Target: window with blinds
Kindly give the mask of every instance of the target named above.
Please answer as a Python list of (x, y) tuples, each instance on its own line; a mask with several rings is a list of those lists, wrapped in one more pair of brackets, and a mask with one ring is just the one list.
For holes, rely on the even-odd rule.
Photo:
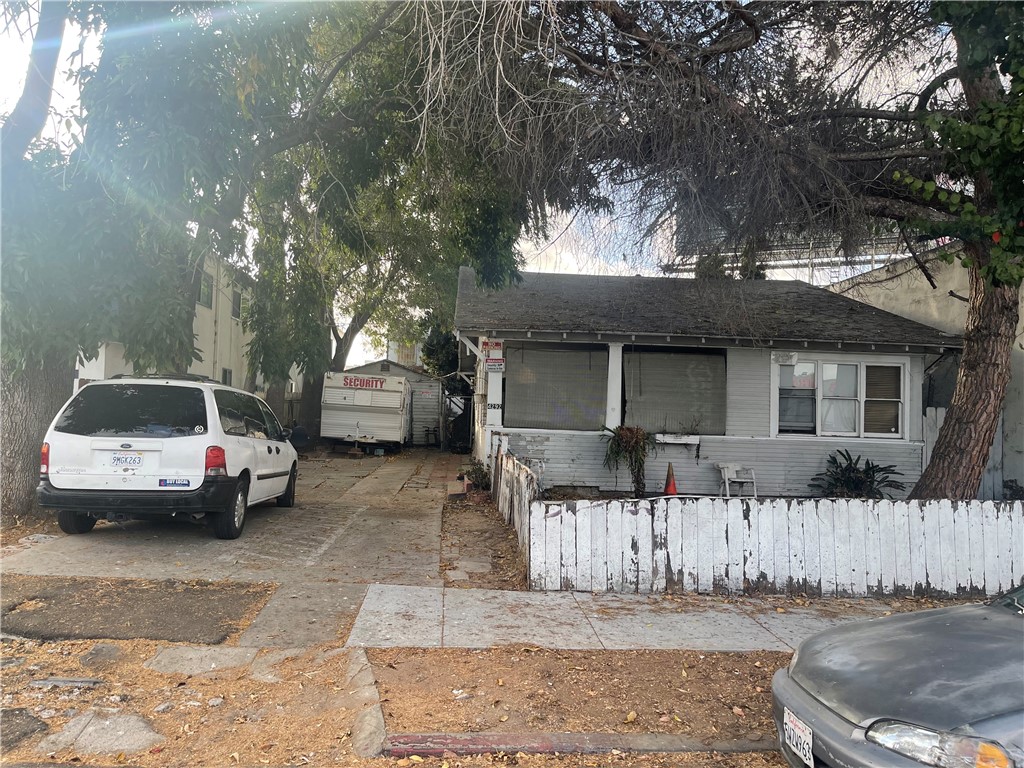
[(779, 386), (777, 394), (778, 433), (841, 436), (902, 437), (904, 415), (903, 366), (898, 364), (876, 364), (835, 362), (801, 359), (799, 363), (778, 365)]
[(625, 403), (624, 424), (631, 426), (639, 426), (652, 433), (720, 435), (725, 434), (726, 414), (726, 363), (724, 354), (685, 351), (666, 351), (662, 348), (626, 348), (623, 355), (623, 391)]
[(902, 377), (901, 368), (896, 366), (865, 365), (864, 432), (870, 434), (898, 435), (901, 431), (902, 389)]
[(603, 427), (606, 409), (608, 362), (607, 346), (603, 345), (537, 344), (506, 342), (504, 348), (505, 360), (503, 425), (509, 427), (597, 431)]

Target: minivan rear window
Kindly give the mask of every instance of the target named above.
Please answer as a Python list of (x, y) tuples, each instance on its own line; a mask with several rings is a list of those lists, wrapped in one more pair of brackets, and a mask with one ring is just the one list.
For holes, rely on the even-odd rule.
[(54, 426), (55, 431), (86, 436), (126, 437), (143, 435), (158, 438), (184, 437), (204, 434), (208, 429), (204, 392), (198, 388), (161, 385), (114, 384), (84, 387), (67, 406)]

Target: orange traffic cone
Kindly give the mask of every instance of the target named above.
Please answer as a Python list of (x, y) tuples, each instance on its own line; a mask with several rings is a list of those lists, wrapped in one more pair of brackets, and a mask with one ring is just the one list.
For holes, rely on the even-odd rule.
[(669, 462), (668, 466), (666, 480), (665, 482), (664, 495), (668, 496), (671, 495), (678, 495), (674, 474), (673, 464)]

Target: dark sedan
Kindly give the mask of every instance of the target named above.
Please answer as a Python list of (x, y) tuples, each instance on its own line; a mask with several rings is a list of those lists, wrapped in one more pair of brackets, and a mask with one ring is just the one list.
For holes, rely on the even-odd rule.
[(989, 602), (898, 615), (842, 626), (813, 636), (800, 645), (788, 668), (779, 670), (773, 678), (773, 712), (784, 757), (792, 768), (920, 768), (1024, 768), (1024, 590), (1023, 586)]

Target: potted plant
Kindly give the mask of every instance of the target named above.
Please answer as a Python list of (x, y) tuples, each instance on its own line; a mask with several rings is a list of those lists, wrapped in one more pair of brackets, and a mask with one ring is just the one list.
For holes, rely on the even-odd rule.
[(656, 455), (657, 447), (654, 435), (639, 426), (619, 426), (614, 428), (605, 427), (602, 437), (607, 443), (604, 466), (614, 472), (618, 470), (621, 462), (625, 463), (631, 475), (634, 492), (639, 499), (645, 495), (645, 465), (647, 457)]

